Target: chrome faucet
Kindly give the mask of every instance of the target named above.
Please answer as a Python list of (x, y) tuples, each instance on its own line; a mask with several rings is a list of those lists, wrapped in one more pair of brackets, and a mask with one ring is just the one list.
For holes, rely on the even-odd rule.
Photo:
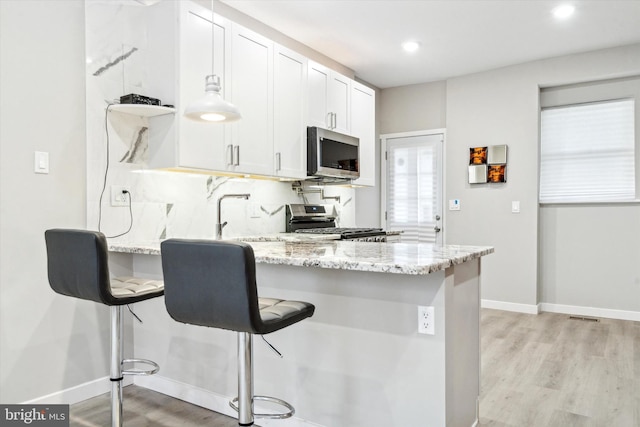
[(216, 235), (217, 240), (222, 240), (222, 232), (223, 228), (227, 225), (227, 222), (221, 223), (221, 203), (223, 199), (228, 198), (242, 198), (246, 200), (250, 199), (250, 194), (226, 194), (221, 196), (218, 200), (217, 205), (218, 210), (217, 212)]

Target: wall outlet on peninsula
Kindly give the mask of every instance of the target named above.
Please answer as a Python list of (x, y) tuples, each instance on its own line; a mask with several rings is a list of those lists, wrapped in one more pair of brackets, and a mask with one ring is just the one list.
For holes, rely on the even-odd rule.
[(120, 186), (112, 185), (111, 188), (111, 206), (121, 206), (125, 207), (129, 206), (130, 200), (130, 194), (128, 188), (124, 186)]
[(434, 306), (418, 306), (418, 333), (420, 334), (435, 335), (435, 321)]

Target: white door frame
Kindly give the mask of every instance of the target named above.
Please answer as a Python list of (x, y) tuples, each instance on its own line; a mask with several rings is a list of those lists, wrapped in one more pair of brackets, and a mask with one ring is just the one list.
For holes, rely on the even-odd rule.
[(387, 146), (387, 140), (398, 138), (420, 136), (427, 136), (441, 134), (443, 135), (442, 160), (442, 204), (441, 208), (442, 240), (442, 245), (446, 244), (445, 210), (446, 180), (446, 128), (440, 128), (436, 129), (386, 134), (380, 134), (381, 146), (380, 158), (381, 160), (381, 171), (380, 175), (381, 181), (380, 198), (381, 202), (380, 207), (380, 224), (386, 229), (386, 212), (387, 208), (386, 204), (387, 200), (386, 193), (387, 181), (386, 183), (387, 171), (387, 160), (386, 156)]

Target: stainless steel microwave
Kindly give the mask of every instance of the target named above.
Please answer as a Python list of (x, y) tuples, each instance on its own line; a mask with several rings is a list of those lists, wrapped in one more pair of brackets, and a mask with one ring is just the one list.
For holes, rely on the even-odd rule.
[(359, 165), (359, 140), (358, 138), (317, 127), (307, 127), (307, 171), (309, 176), (318, 177), (326, 177), (352, 179), (356, 179), (360, 176)]

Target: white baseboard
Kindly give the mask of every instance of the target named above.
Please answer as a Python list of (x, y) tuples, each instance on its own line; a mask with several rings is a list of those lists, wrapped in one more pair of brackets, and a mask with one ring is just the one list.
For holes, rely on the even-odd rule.
[(484, 308), (494, 309), (506, 311), (517, 312), (531, 314), (540, 314), (539, 305), (533, 305), (507, 302), (491, 300), (481, 299), (481, 307)]
[[(137, 385), (193, 404), (237, 419), (237, 414), (229, 405), (229, 401), (232, 397), (220, 395), (211, 391), (163, 377), (156, 374), (151, 376), (136, 376), (133, 382)], [(294, 416), (286, 421), (288, 427), (322, 427), (322, 426)], [(269, 427), (282, 426), (281, 420), (277, 420), (257, 419), (256, 426)]]
[(629, 311), (613, 309), (567, 305), (547, 303), (540, 303), (536, 305), (532, 305), (481, 299), (481, 307), (485, 308), (516, 312), (531, 314), (538, 314), (542, 312), (562, 313), (564, 314), (614, 319), (623, 320), (640, 321), (640, 312), (636, 311)]
[(539, 305), (542, 311), (575, 315), (623, 320), (640, 321), (640, 312), (636, 311), (630, 311), (611, 309), (588, 307), (567, 305), (546, 303), (540, 303)]
[[(30, 400), (21, 403), (28, 405), (55, 404), (73, 404), (110, 392), (111, 388), (111, 383), (109, 377), (105, 376), (85, 383), (56, 392)], [(123, 381), (123, 386), (133, 384), (132, 378), (125, 378)]]

